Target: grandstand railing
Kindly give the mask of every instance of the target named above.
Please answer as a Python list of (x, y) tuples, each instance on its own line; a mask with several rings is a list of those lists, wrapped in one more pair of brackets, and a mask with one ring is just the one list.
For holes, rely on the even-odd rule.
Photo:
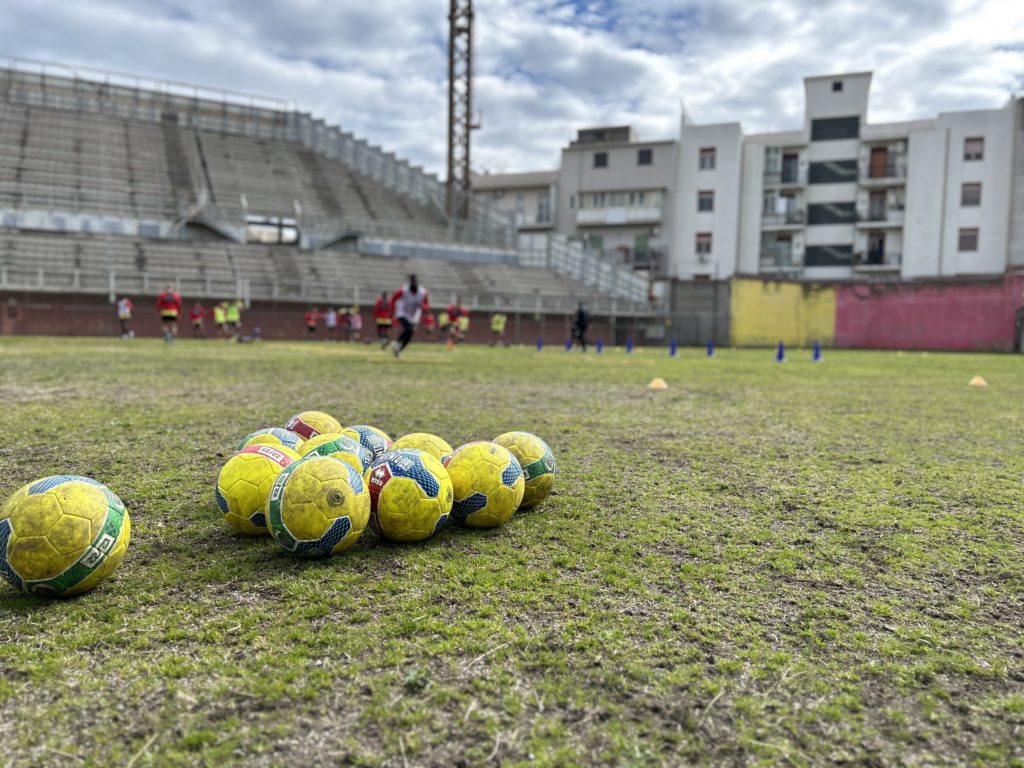
[(585, 249), (582, 244), (565, 236), (548, 233), (532, 233), (519, 235), (519, 262), (521, 266), (542, 266), (579, 282), (598, 291), (640, 304), (649, 304), (650, 286), (647, 279), (635, 273), (629, 265), (607, 259), (600, 252)]
[[(240, 299), (248, 305), (254, 300), (271, 300), (313, 304), (368, 305), (379, 295), (378, 291), (337, 285), (326, 282), (266, 280), (240, 277), (228, 274), (186, 275), (164, 271), (123, 272), (83, 268), (27, 267), (6, 265), (0, 267), (0, 291), (32, 291), (44, 293), (64, 293), (71, 292), (106, 296), (112, 304), (120, 295), (156, 296), (169, 284), (189, 299)], [(616, 316), (647, 317), (656, 314), (645, 302), (631, 302), (618, 298), (587, 293), (568, 296), (511, 295), (504, 293), (478, 292), (460, 295), (461, 303), (473, 311), (502, 311), (536, 314), (570, 314), (583, 301), (591, 314)], [(444, 295), (443, 287), (438, 293)]]

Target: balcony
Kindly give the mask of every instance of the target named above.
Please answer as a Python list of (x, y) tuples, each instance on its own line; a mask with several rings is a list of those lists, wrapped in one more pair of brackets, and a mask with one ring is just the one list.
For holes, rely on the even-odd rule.
[(801, 264), (795, 261), (791, 245), (784, 246), (772, 245), (765, 245), (761, 247), (760, 258), (760, 272), (795, 272), (801, 270)]
[(762, 218), (762, 227), (768, 229), (794, 229), (803, 227), (806, 222), (806, 212), (804, 208), (794, 208), (781, 213), (771, 212), (764, 212)]
[(902, 227), (904, 220), (904, 210), (901, 208), (897, 208), (881, 205), (870, 205), (866, 214), (858, 215), (857, 225), (860, 229), (868, 227), (875, 228)]
[(576, 215), (576, 224), (581, 225), (604, 225), (609, 226), (648, 223), (660, 223), (662, 216), (662, 206), (635, 207), (618, 207), (587, 208), (579, 209)]
[(764, 186), (800, 187), (807, 185), (807, 173), (806, 169), (802, 170), (786, 168), (782, 170), (766, 170), (764, 176)]
[(880, 250), (864, 252), (858, 252), (854, 254), (854, 269), (863, 272), (875, 272), (898, 271), (901, 266), (901, 254), (897, 252)]
[(549, 228), (554, 225), (550, 214), (546, 215), (543, 212), (529, 213), (523, 212), (516, 212), (515, 217), (517, 227), (526, 229), (533, 228)]
[(901, 185), (905, 183), (907, 174), (905, 157), (889, 159), (884, 165), (868, 165), (860, 169), (860, 182), (862, 186), (875, 188), (879, 187)]

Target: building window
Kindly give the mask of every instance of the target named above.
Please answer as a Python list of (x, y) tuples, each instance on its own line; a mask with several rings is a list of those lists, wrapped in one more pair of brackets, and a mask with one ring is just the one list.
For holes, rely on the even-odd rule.
[(576, 209), (575, 208), (575, 195), (570, 195), (569, 202), (569, 206), (570, 210)]
[(713, 211), (714, 201), (714, 192), (709, 190), (707, 191), (699, 191), (698, 194), (697, 208), (698, 212), (708, 212)]
[(978, 250), (978, 240), (979, 230), (976, 228), (963, 228), (959, 230), (958, 250), (961, 252), (974, 252)]
[(961, 205), (964, 207), (975, 207), (980, 205), (981, 201), (981, 183), (965, 183), (962, 185), (961, 198)]
[(832, 81), (832, 92), (841, 92), (843, 89), (843, 81)]
[(805, 266), (812, 267), (851, 266), (853, 256), (852, 245), (829, 245), (809, 246), (805, 247), (804, 260)]
[(812, 120), (811, 127), (811, 141), (817, 141), (855, 139), (859, 137), (859, 116), (851, 117), (827, 118)]
[(538, 223), (550, 223), (551, 220), (550, 201), (547, 196), (540, 196), (537, 201), (537, 215), (536, 219)]
[(594, 154), (593, 165), (594, 168), (604, 168), (608, 167), (608, 154), (605, 152), (598, 152)]
[(653, 160), (653, 150), (648, 148), (646, 149), (638, 149), (638, 165), (651, 165)]
[(966, 138), (964, 142), (964, 160), (969, 161), (982, 160), (984, 153), (984, 137), (973, 137), (971, 138)]
[(856, 160), (841, 160), (837, 161), (811, 162), (809, 168), (808, 183), (813, 184), (850, 183), (857, 181), (858, 168)]
[(699, 152), (699, 170), (712, 170), (715, 168), (716, 160), (716, 152), (715, 148), (712, 147), (708, 148), (701, 148)]
[(695, 241), (696, 253), (699, 255), (706, 255), (711, 253), (712, 245), (712, 233), (697, 233)]
[(814, 204), (808, 206), (808, 223), (812, 225), (835, 224), (844, 224), (853, 223), (856, 219), (855, 203), (836, 203)]

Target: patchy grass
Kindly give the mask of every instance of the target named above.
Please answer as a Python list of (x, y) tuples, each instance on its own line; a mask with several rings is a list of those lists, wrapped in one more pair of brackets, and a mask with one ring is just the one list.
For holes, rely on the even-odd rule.
[[(1024, 357), (831, 352), (817, 365), (804, 353), (779, 366), (770, 350), (702, 352), (581, 355), (555, 350), (413, 347), (400, 362), (372, 347), (319, 344), (230, 345), (208, 342), (0, 339), (2, 495), (37, 477), (62, 472), (90, 475), (112, 486), (132, 513), (134, 540), (123, 568), (95, 593), (50, 603), (0, 587), (0, 764), (7, 765), (540, 765), (1024, 765)], [(455, 444), (518, 428), (546, 437), (561, 464), (556, 496), (497, 531), (450, 530), (417, 547), (385, 544), (368, 532), (353, 550), (327, 561), (297, 562), (269, 541), (239, 538), (221, 522), (213, 504), (213, 479), (238, 437), (306, 408), (323, 408), (345, 422), (376, 424), (392, 434), (433, 430)], [(669, 380), (669, 391), (650, 394), (644, 386), (655, 374)], [(967, 388), (974, 373), (987, 377), (989, 389)]]

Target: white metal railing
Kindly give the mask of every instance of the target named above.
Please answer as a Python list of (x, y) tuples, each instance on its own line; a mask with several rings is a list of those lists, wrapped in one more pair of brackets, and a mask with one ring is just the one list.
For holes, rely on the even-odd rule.
[(581, 243), (556, 234), (534, 233), (519, 235), (519, 263), (523, 266), (541, 266), (577, 281), (600, 292), (633, 302), (648, 303), (649, 285), (647, 279), (634, 273), (631, 266), (605, 258), (598, 252), (584, 249)]
[[(190, 300), (240, 299), (248, 305), (254, 300), (271, 300), (348, 305), (370, 304), (379, 294), (378, 289), (324, 281), (285, 281), (256, 277), (244, 277), (228, 274), (186, 275), (169, 271), (124, 272), (83, 268), (0, 265), (0, 290), (23, 290), (54, 293), (69, 292), (105, 295), (112, 304), (119, 296), (156, 296), (169, 284)], [(569, 314), (576, 310), (578, 302), (585, 301), (591, 314), (621, 316), (650, 316), (654, 313), (645, 303), (625, 301), (616, 297), (585, 294), (549, 296), (534, 294), (511, 294), (507, 292), (462, 292), (459, 297), (470, 310), (488, 311), (500, 309), (511, 312)], [(445, 288), (441, 285), (436, 291), (443, 296)]]

